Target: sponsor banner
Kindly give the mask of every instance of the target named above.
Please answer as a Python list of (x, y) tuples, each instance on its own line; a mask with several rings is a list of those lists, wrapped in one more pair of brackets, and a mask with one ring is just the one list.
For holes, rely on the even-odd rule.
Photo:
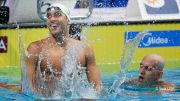
[[(180, 30), (175, 30), (171, 31), (151, 31), (147, 32), (143, 38), (142, 40), (141, 38), (140, 44), (139, 42), (138, 48), (155, 47), (167, 47), (176, 46), (180, 46)], [(139, 32), (127, 32), (129, 33), (125, 33), (125, 37), (126, 41), (131, 40), (129, 39), (134, 39)]]
[(0, 53), (6, 53), (7, 51), (8, 37), (6, 36), (0, 36)]
[(178, 0), (138, 0), (139, 5), (141, 13), (143, 19), (157, 19), (155, 20), (160, 19), (180, 19), (180, 1)]

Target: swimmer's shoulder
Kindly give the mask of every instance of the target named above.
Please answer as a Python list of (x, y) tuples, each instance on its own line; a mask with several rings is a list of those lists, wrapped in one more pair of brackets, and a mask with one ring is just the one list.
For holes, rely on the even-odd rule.
[(32, 52), (36, 52), (41, 50), (43, 45), (43, 43), (47, 43), (47, 39), (48, 38), (36, 41), (30, 43), (27, 49), (27, 51)]
[(69, 42), (72, 43), (76, 44), (81, 43), (83, 42), (81, 41), (73, 38), (69, 38)]
[(158, 87), (159, 91), (155, 93), (161, 93), (174, 91), (177, 86), (174, 84), (167, 82), (163, 81), (159, 81)]
[(175, 84), (168, 82), (164, 81), (160, 81), (159, 83), (159, 87), (164, 88), (169, 88), (173, 89), (177, 87)]
[(27, 51), (31, 51), (30, 52), (34, 50), (38, 49), (39, 43), (39, 41), (35, 41), (35, 42), (30, 43), (27, 49)]
[(79, 50), (81, 48), (84, 52), (90, 55), (92, 55), (90, 53), (94, 54), (93, 48), (91, 44), (90, 43), (79, 40), (77, 40), (72, 38), (71, 37), (69, 41), (71, 45), (79, 47)]
[(69, 41), (70, 44), (76, 46), (83, 46), (84, 47), (86, 45), (85, 42), (72, 38), (70, 38)]

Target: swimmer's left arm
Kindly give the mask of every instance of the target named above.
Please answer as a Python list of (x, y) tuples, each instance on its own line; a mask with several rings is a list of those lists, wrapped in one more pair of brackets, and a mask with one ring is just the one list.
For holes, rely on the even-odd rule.
[(161, 88), (160, 90), (151, 92), (143, 93), (144, 94), (160, 94), (168, 92), (172, 92), (175, 91), (175, 88), (170, 88), (172, 87), (168, 88)]
[(174, 84), (167, 82), (162, 82), (159, 86), (160, 89), (159, 90), (157, 93), (161, 93), (174, 91), (177, 86)]
[(159, 94), (167, 92), (171, 92), (175, 91), (175, 88), (178, 87), (174, 84), (167, 82), (162, 82), (164, 83), (160, 84), (157, 90), (152, 92), (144, 93), (145, 94)]
[(100, 87), (101, 89), (100, 84), (100, 73), (96, 66), (95, 58), (93, 50), (91, 46), (89, 45), (88, 44), (85, 51), (86, 53), (85, 52), (86, 56), (86, 60), (87, 72), (88, 81), (92, 84), (94, 84), (96, 90), (99, 91), (100, 91)]

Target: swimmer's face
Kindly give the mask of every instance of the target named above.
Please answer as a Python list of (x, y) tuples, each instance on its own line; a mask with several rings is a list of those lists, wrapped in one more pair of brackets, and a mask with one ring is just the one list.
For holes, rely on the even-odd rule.
[(46, 13), (47, 21), (46, 19), (47, 27), (48, 27), (51, 34), (59, 34), (64, 35), (68, 30), (68, 20), (64, 13), (62, 12), (60, 8), (56, 7), (52, 7), (52, 8), (47, 9)]
[(153, 59), (150, 57), (144, 57), (140, 64), (139, 71), (139, 79), (138, 77), (139, 81), (140, 82), (144, 84), (152, 84), (156, 82), (160, 79), (162, 75), (162, 71), (156, 69), (156, 64), (157, 62)]

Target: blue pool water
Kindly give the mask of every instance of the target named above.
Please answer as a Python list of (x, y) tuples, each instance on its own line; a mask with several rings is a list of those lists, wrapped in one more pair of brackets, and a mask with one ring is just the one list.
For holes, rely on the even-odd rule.
[[(180, 69), (177, 69), (173, 70), (165, 70), (164, 73), (162, 80), (170, 82), (176, 84), (178, 87), (172, 92), (168, 92), (160, 94), (149, 93), (152, 92), (153, 92), (153, 88), (144, 88), (133, 85), (121, 85), (117, 94), (116, 95), (109, 95), (109, 97), (105, 94), (104, 94), (112, 84), (114, 80), (115, 78), (116, 80), (116, 74), (105, 74), (107, 73), (102, 74), (102, 80), (104, 92), (103, 91), (101, 95), (99, 100), (98, 98), (97, 101), (102, 100), (110, 101), (114, 100), (127, 101), (134, 100), (132, 101), (146, 100), (150, 100), (155, 101), (153, 100), (162, 101), (170, 101), (175, 100), (179, 101), (180, 99)], [(0, 101), (10, 101), (14, 100), (19, 101), (29, 101), (34, 100), (34, 98), (26, 95), (21, 92), (15, 91), (17, 90), (12, 90), (0, 87)], [(17, 85), (20, 85), (21, 83), (19, 78), (13, 78), (3, 77), (4, 73), (0, 73), (0, 83), (5, 83)], [(127, 78), (136, 77), (138, 76), (138, 72), (136, 71), (134, 71), (130, 70), (132, 71), (127, 71)]]

